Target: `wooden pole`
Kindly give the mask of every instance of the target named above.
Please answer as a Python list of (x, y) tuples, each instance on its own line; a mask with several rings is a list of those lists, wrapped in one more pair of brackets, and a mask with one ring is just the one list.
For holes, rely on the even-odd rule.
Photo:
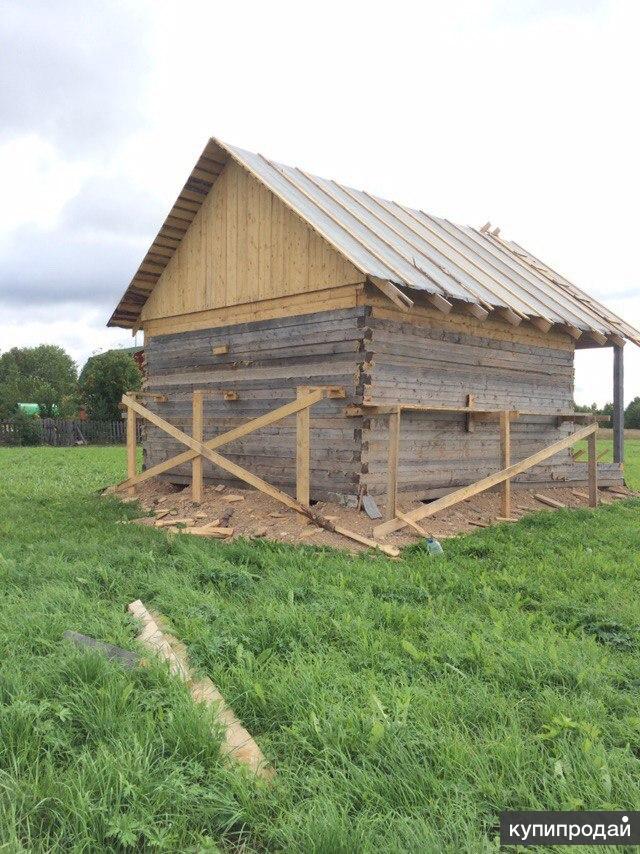
[(389, 414), (388, 435), (388, 460), (387, 483), (387, 490), (385, 514), (385, 520), (391, 520), (395, 518), (397, 514), (397, 482), (399, 447), (400, 424), (401, 412), (399, 405), (395, 410)]
[[(509, 412), (506, 411), (500, 414), (500, 432), (501, 454), (502, 470), (507, 468), (511, 465), (510, 442), (510, 423)], [(505, 518), (511, 518), (511, 483), (510, 479), (503, 480), (501, 508), (501, 515)]]
[(614, 352), (613, 381), (613, 461), (622, 465), (624, 464), (624, 406), (623, 383), (624, 378), (623, 357), (623, 346), (614, 345)]
[(595, 431), (587, 437), (588, 451), (588, 474), (589, 496), (589, 507), (598, 507), (597, 465), (596, 446), (596, 438), (597, 434)]
[[(136, 473), (136, 412), (129, 406), (127, 406), (127, 432), (126, 436), (127, 446), (127, 473), (128, 479), (135, 477)], [(127, 493), (131, 496), (135, 495), (135, 487), (130, 487)]]
[[(192, 434), (193, 438), (199, 441), (203, 441), (204, 437), (204, 421), (203, 412), (204, 392), (201, 390), (194, 390), (192, 401)], [(197, 504), (201, 504), (203, 491), (203, 457), (199, 455), (193, 459), (192, 466), (192, 501)]]
[[(310, 493), (310, 408), (306, 407), (297, 413), (296, 452), (296, 497), (299, 503), (306, 507), (309, 507)], [(309, 394), (309, 388), (305, 386), (298, 386), (297, 391), (297, 397), (301, 398)]]

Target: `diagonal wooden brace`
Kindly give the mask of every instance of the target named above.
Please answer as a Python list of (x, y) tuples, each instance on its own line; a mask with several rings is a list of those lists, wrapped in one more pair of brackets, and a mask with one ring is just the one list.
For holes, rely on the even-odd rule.
[[(323, 399), (325, 393), (324, 389), (318, 388), (310, 391), (308, 395), (297, 399), (257, 418), (239, 426), (204, 443), (211, 450), (222, 446), (291, 415)], [(199, 455), (197, 451), (189, 450), (177, 455), (113, 486), (106, 490), (107, 493), (130, 487), (159, 475), (177, 466), (190, 461)], [(122, 397), (125, 404), (125, 399), (126, 395)]]
[[(328, 520), (313, 511), (288, 495), (252, 473), (217, 453), (207, 445), (193, 438), (137, 402), (127, 395), (123, 395), (122, 401), (129, 408), (174, 438), (188, 446), (193, 453), (189, 454), (188, 459), (201, 455), (237, 478), (247, 483), (314, 522), (319, 526), (335, 532), (394, 557), (400, 552), (396, 547), (379, 544), (369, 539), (334, 525)], [(221, 442), (224, 437), (218, 437), (219, 445), (231, 441), (228, 438)], [(324, 390), (318, 389), (315, 393), (320, 395), (318, 400), (324, 396)], [(172, 468), (175, 464), (175, 460), (184, 455), (179, 455), (173, 458)], [(307, 400), (304, 406), (310, 405)], [(299, 404), (301, 399), (295, 401)], [(217, 440), (211, 440), (211, 444)]]
[[(415, 509), (404, 515), (415, 522), (456, 504), (467, 498), (487, 490), (514, 477), (573, 445), (581, 439), (589, 437), (595, 442), (594, 436), (598, 428), (596, 424), (581, 428), (568, 437), (552, 444), (519, 462), (505, 468), (469, 485), (456, 490), (428, 504)], [(375, 527), (373, 532), (375, 538), (381, 538), (406, 526), (407, 522), (397, 517)], [(592, 488), (590, 492), (593, 507), (597, 499), (597, 488)], [(592, 472), (596, 472), (595, 454), (593, 454)]]

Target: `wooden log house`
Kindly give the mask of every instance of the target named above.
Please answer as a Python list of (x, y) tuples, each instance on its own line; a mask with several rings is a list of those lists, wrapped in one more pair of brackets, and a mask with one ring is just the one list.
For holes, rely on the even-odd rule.
[[(435, 498), (496, 471), (504, 464), (504, 412), (510, 412), (510, 461), (514, 463), (568, 435), (573, 428), (574, 352), (582, 347), (614, 347), (615, 463), (598, 465), (601, 484), (622, 483), (622, 356), (626, 339), (640, 345), (640, 333), (517, 244), (503, 239), (498, 229), (466, 227), (339, 185), (211, 138), (108, 323), (145, 332), (146, 390), (155, 394), (147, 406), (186, 433), (194, 436), (193, 391), (202, 392), (203, 416), (195, 428), (205, 441), (294, 399), (299, 387), (330, 386), (344, 389), (344, 397), (327, 397), (310, 409), (311, 500), (385, 494), (388, 487), (389, 431), (395, 404), (412, 404), (398, 415), (397, 490), (423, 492), (425, 499)], [(296, 415), (237, 440), (226, 448), (230, 459), (293, 495), (296, 483)], [(541, 485), (586, 482), (586, 464), (574, 462), (569, 449), (519, 476), (514, 482)], [(165, 432), (147, 424), (144, 446), (145, 467), (154, 465), (185, 449)], [(183, 484), (191, 479), (192, 465), (187, 463), (162, 476)], [(229, 476), (204, 459), (204, 479), (223, 483)]]

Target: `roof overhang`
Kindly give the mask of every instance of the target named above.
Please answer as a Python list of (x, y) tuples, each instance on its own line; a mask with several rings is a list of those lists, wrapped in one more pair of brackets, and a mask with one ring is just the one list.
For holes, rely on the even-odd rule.
[(242, 166), (355, 266), (398, 307), (408, 311), (413, 304), (412, 296), (420, 292), (433, 307), (444, 313), (460, 308), (480, 321), (492, 316), (515, 326), (526, 320), (543, 333), (552, 329), (571, 335), (579, 348), (623, 344), (626, 338), (640, 346), (640, 332), (515, 243), (503, 240), (498, 229), (464, 227), (349, 188), (278, 163), (213, 138), (209, 140), (107, 325), (137, 329), (144, 305), (229, 158)]

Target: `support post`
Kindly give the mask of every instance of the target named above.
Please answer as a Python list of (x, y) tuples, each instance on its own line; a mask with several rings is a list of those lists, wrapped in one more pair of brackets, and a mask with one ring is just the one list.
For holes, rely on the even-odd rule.
[(388, 460), (387, 483), (387, 491), (385, 513), (385, 520), (389, 521), (395, 518), (397, 514), (397, 480), (401, 410), (399, 405), (395, 410), (389, 414), (388, 435)]
[[(202, 442), (204, 439), (204, 419), (203, 414), (204, 392), (201, 390), (194, 390), (192, 401), (192, 435), (194, 439)], [(201, 503), (203, 491), (203, 457), (199, 455), (193, 458), (192, 467), (192, 501), (197, 504)]]
[(614, 345), (613, 386), (613, 459), (614, 463), (624, 464), (624, 406), (623, 383), (624, 378), (623, 359), (623, 347), (618, 345)]
[[(310, 499), (310, 408), (306, 407), (298, 412), (296, 418), (297, 422), (296, 443), (296, 498), (303, 506), (308, 507)], [(309, 393), (309, 388), (305, 386), (298, 386), (297, 391), (297, 397), (301, 398)]]
[[(500, 414), (500, 431), (501, 457), (502, 469), (506, 469), (511, 465), (510, 442), (510, 414), (507, 410)], [(501, 515), (505, 518), (511, 518), (511, 483), (510, 479), (506, 479), (503, 483), (502, 490)]]
[(588, 450), (588, 476), (589, 498), (589, 507), (598, 507), (597, 463), (596, 448), (596, 440), (597, 432), (593, 431), (587, 438)]
[[(127, 429), (126, 433), (127, 451), (127, 475), (128, 479), (135, 477), (136, 473), (136, 412), (129, 406), (127, 406)], [(128, 490), (128, 494), (131, 496), (135, 495), (135, 487), (131, 486)]]

